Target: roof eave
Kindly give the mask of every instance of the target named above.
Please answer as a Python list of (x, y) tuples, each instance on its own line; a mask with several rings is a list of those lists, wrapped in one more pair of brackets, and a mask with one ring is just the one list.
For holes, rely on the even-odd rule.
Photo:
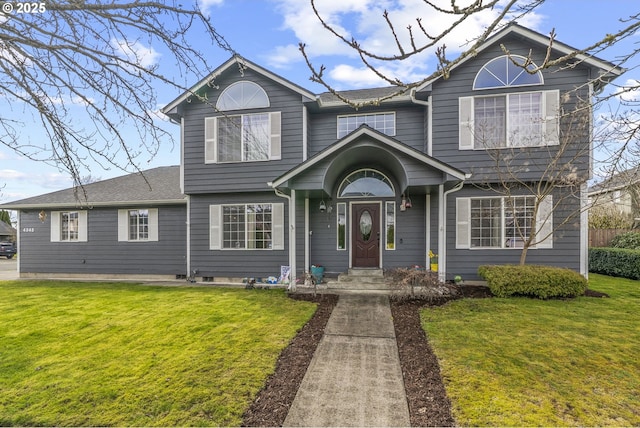
[(156, 206), (179, 205), (186, 205), (187, 201), (185, 197), (181, 199), (140, 200), (128, 201), (116, 201), (112, 202), (108, 201), (104, 202), (77, 202), (73, 203), (67, 202), (61, 202), (57, 203), (53, 202), (45, 203), (40, 203), (16, 204), (8, 203), (0, 205), (0, 209), (15, 210), (46, 209), (88, 209), (100, 207), (133, 207), (151, 205)]

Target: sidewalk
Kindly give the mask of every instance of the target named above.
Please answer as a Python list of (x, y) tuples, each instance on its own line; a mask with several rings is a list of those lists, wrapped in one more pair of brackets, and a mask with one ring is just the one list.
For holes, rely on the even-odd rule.
[(323, 337), (315, 353), (283, 426), (410, 426), (409, 414), (388, 297), (384, 295), (341, 295), (331, 315)]

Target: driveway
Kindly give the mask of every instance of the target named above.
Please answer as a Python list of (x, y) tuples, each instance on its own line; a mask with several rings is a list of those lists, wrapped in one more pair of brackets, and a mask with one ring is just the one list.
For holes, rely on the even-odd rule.
[(0, 280), (13, 280), (18, 279), (17, 264), (17, 259), (8, 259), (4, 258), (0, 258)]

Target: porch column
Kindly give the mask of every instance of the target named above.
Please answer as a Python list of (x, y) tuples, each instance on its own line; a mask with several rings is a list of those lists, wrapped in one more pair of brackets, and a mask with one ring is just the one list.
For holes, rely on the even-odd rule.
[(444, 184), (440, 184), (438, 187), (438, 220), (439, 224), (438, 243), (438, 276), (440, 281), (445, 281), (446, 277), (446, 235), (446, 201), (444, 195)]
[(297, 270), (296, 265), (296, 229), (295, 225), (296, 217), (296, 192), (292, 188), (289, 201), (289, 222), (290, 226), (289, 235), (289, 249), (290, 277), (290, 289), (295, 291), (296, 287), (296, 281), (297, 277), (296, 274)]

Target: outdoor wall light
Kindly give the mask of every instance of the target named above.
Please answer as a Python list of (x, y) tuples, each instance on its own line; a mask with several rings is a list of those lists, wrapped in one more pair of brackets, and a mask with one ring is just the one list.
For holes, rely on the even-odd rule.
[(323, 199), (320, 203), (319, 208), (320, 212), (324, 213), (326, 210), (326, 205)]

